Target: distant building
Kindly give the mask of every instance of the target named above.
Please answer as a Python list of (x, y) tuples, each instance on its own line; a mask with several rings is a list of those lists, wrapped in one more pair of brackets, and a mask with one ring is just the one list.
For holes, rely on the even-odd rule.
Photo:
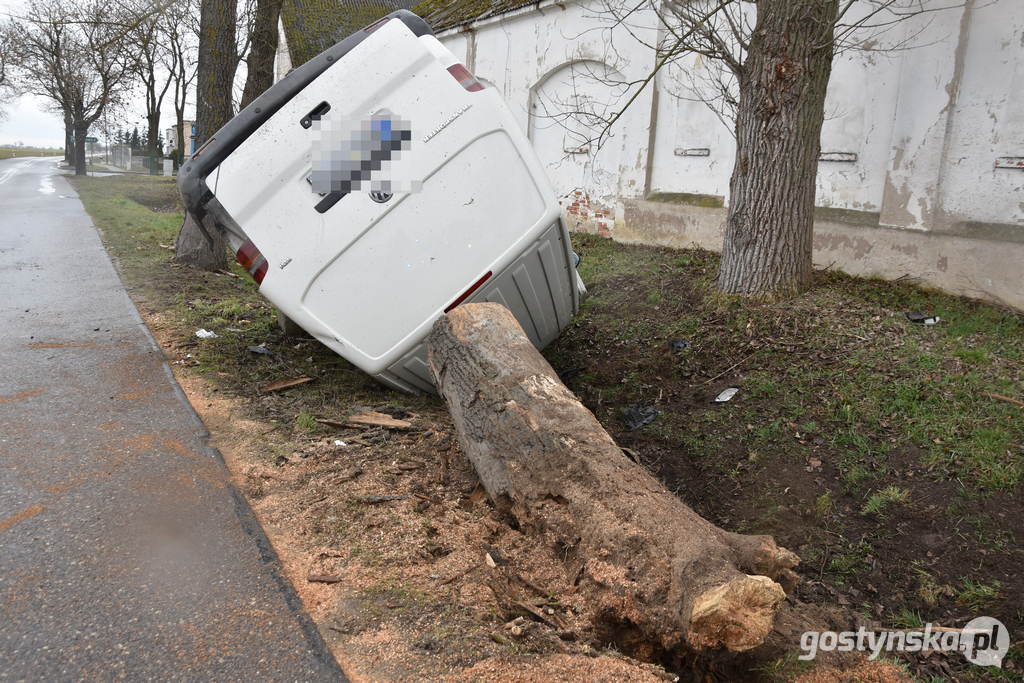
[[(184, 141), (184, 150), (186, 157), (191, 156), (195, 150), (194, 138), (195, 132), (195, 123), (186, 119), (183, 123)], [(175, 153), (178, 147), (177, 128), (175, 125), (166, 130), (166, 155), (170, 155)]]

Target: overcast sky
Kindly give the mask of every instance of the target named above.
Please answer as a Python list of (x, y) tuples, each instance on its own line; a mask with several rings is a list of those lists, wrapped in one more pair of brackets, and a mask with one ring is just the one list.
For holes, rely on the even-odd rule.
[[(28, 95), (24, 95), (10, 107), (9, 116), (5, 121), (0, 121), (0, 147), (20, 142), (26, 146), (61, 148), (64, 143), (63, 116), (47, 111), (46, 100)], [(137, 125), (142, 135), (146, 131), (144, 95), (139, 90), (131, 98), (125, 110), (108, 112), (107, 121), (112, 134), (119, 126), (129, 131)], [(172, 126), (174, 121), (173, 96), (170, 92), (165, 98), (161, 118), (160, 129), (166, 136), (166, 129)], [(21, 0), (0, 0), (0, 15), (5, 17), (18, 15), (24, 4)], [(102, 118), (90, 131), (89, 135), (104, 139)], [(194, 110), (194, 89), (189, 94), (189, 108), (186, 112), (186, 117), (190, 117)]]

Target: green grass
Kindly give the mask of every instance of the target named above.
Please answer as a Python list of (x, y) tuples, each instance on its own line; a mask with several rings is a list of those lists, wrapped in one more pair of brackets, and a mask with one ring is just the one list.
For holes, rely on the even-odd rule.
[(37, 148), (0, 147), (0, 160), (18, 157), (58, 156), (63, 157), (64, 153), (63, 149), (58, 150)]
[(973, 612), (977, 613), (986, 609), (997, 599), (1002, 584), (998, 581), (993, 581), (990, 586), (964, 577), (962, 586), (957, 595), (957, 602)]
[[(1024, 429), (1019, 406), (986, 396), (993, 393), (1024, 401), (1024, 316), (962, 298), (890, 282), (856, 279), (834, 271), (820, 274), (813, 290), (796, 299), (764, 304), (715, 294), (711, 286), (718, 258), (707, 252), (623, 246), (597, 237), (574, 234), (574, 246), (583, 257), (580, 271), (592, 294), (571, 328), (545, 353), (556, 369), (583, 366), (599, 347), (621, 357), (619, 376), (583, 372), (569, 380), (569, 387), (584, 397), (602, 395), (602, 405), (624, 390), (622, 401), (656, 397), (657, 377), (678, 379), (689, 371), (706, 380), (740, 360), (743, 400), (760, 399), (774, 403), (766, 410), (759, 406), (754, 433), (747, 437), (763, 444), (779, 440), (778, 424), (805, 423), (841, 455), (845, 485), (856, 491), (884, 470), (859, 468), (860, 460), (877, 460), (882, 466), (892, 450), (914, 444), (924, 452), (919, 466), (934, 478), (957, 479), (978, 490), (1015, 492), (1024, 472)], [(694, 349), (659, 367), (649, 360), (673, 337), (692, 340)], [(912, 325), (903, 316), (906, 310), (925, 310), (942, 318), (942, 324), (928, 327)], [(717, 411), (704, 431), (733, 428), (727, 411)], [(654, 431), (669, 439), (681, 435), (665, 418)], [(690, 292), (680, 293), (679, 281), (685, 280)]]
[(901, 489), (895, 486), (889, 486), (871, 495), (867, 500), (861, 511), (861, 515), (875, 515), (881, 519), (885, 519), (888, 508), (894, 504), (904, 504), (908, 502), (910, 498), (910, 492), (905, 489)]

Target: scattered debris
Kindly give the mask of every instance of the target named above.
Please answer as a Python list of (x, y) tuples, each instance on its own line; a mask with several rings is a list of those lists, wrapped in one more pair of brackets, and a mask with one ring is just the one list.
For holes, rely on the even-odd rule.
[(1000, 400), (1012, 403), (1024, 408), (1024, 402), (1011, 398), (996, 394), (986, 393), (984, 395), (994, 399)]
[(343, 580), (342, 577), (335, 575), (308, 575), (306, 578), (307, 582), (314, 583), (327, 583), (325, 584), (339, 583)]
[(330, 485), (335, 485), (353, 480), (356, 477), (363, 473), (362, 468), (354, 467), (345, 472), (339, 477), (329, 482)]
[(426, 502), (438, 505), (443, 505), (443, 501), (435, 497), (424, 494), (414, 493), (413, 496)]
[(398, 420), (388, 415), (372, 411), (366, 411), (354, 415), (348, 418), (344, 426), (378, 426), (390, 429), (408, 430), (412, 428), (412, 424), (404, 420)]
[(467, 501), (462, 505), (463, 509), (469, 510), (485, 495), (486, 491), (482, 483), (478, 483)]
[(205, 329), (200, 329), (195, 333), (198, 338), (204, 339), (208, 339), (219, 338), (219, 336), (213, 332)]
[(508, 638), (502, 634), (498, 633), (492, 633), (491, 636), (492, 640), (497, 643), (503, 645), (508, 645), (510, 642)]
[(248, 351), (255, 353), (272, 357), (276, 354), (266, 347), (266, 342), (265, 342), (257, 346), (249, 346)]
[(273, 381), (260, 389), (261, 392), (270, 392), (292, 387), (309, 382), (314, 380), (315, 378), (304, 375), (293, 378), (285, 378)]
[(486, 542), (480, 542), (481, 548), (486, 552), (486, 558), (492, 561), (487, 563), (493, 568), (494, 564), (505, 566), (509, 564), (509, 561), (494, 548)]
[(483, 566), (483, 562), (473, 565), (465, 570), (464, 570), (441, 582), (439, 585), (446, 585), (455, 581)]
[(411, 496), (401, 495), (376, 495), (372, 496), (355, 496), (354, 499), (359, 502), (370, 504), (380, 503), (393, 501), (408, 500)]
[(906, 318), (911, 322), (915, 324), (926, 325), (935, 325), (942, 319), (938, 316), (929, 316), (920, 311), (908, 311), (906, 314)]
[(687, 340), (683, 339), (673, 339), (668, 342), (669, 348), (675, 351), (684, 351), (689, 350), (692, 346), (691, 342)]
[(641, 427), (651, 423), (660, 415), (660, 411), (646, 403), (637, 403), (628, 405), (628, 408), (622, 411), (623, 418), (627, 427), (631, 431), (635, 431)]
[(728, 387), (721, 392), (713, 401), (715, 403), (722, 403), (730, 401), (739, 391), (739, 387)]
[(339, 440), (335, 440), (334, 443), (335, 447), (336, 446), (344, 447), (348, 445), (343, 441)]

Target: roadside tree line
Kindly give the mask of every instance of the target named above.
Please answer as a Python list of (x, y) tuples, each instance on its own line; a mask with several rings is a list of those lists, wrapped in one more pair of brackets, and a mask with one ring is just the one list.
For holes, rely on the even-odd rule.
[[(270, 84), (277, 45), (277, 24), (282, 0), (196, 0), (30, 0), (18, 14), (0, 19), (0, 115), (21, 94), (42, 96), (56, 114), (63, 116), (65, 127), (65, 159), (80, 174), (85, 174), (85, 138), (110, 116), (120, 120), (139, 101), (145, 101), (145, 146), (151, 156), (161, 152), (161, 110), (166, 102), (173, 103), (177, 145), (175, 155), (179, 162), (184, 158), (184, 122), (189, 105), (196, 105), (199, 129), (212, 132)], [(236, 73), (244, 60), (249, 71), (243, 87), (235, 87)], [(206, 67), (197, 94), (196, 80)]]

